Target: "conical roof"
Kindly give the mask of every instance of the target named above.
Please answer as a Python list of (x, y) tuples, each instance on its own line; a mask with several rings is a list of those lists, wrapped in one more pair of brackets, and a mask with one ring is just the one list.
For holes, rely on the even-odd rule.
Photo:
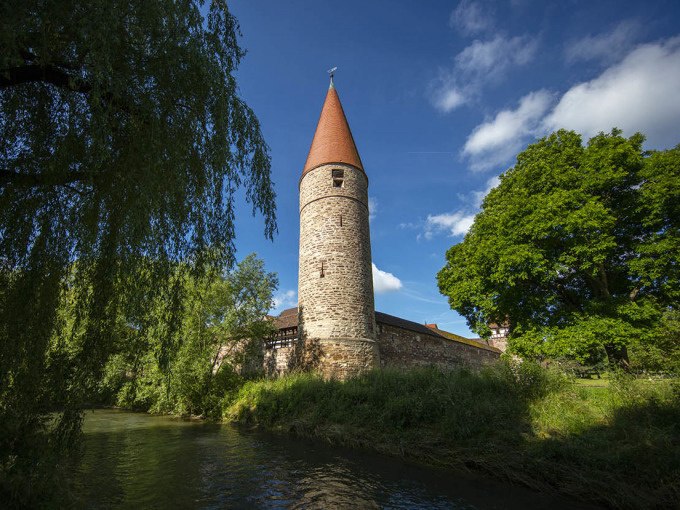
[(359, 169), (364, 170), (337, 92), (331, 81), (307, 159), (303, 170), (302, 175), (321, 165), (331, 163), (343, 163), (352, 165)]

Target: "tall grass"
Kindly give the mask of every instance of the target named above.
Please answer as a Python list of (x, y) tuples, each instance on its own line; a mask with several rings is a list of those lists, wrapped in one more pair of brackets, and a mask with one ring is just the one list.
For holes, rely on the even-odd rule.
[(449, 372), (427, 369), (406, 371), (380, 370), (346, 381), (325, 381), (313, 374), (295, 374), (280, 379), (248, 382), (234, 395), (224, 410), (225, 419), (247, 425), (323, 439), (331, 443), (362, 447), (427, 463), (461, 469), (471, 468), (541, 490), (554, 490), (582, 499), (623, 508), (670, 507), (680, 501), (680, 404), (670, 381), (650, 383), (619, 378), (608, 388), (583, 388), (562, 374), (525, 363), (519, 366), (501, 364), (475, 372), (462, 369)]

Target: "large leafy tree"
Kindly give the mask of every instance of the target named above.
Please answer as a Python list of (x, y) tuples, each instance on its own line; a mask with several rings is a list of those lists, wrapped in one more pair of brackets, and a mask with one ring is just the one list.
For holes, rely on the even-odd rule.
[[(134, 317), (120, 318), (126, 326), (117, 338), (113, 354), (106, 366), (100, 386), (102, 401), (126, 407), (178, 414), (199, 415), (220, 418), (221, 405), (227, 394), (239, 380), (237, 373), (247, 374), (247, 368), (260, 368), (254, 373), (261, 376), (263, 365), (263, 340), (274, 332), (273, 324), (266, 315), (273, 303), (272, 295), (277, 286), (277, 275), (265, 271), (264, 262), (252, 254), (237, 264), (235, 268), (225, 274), (214, 273), (195, 278), (182, 266), (176, 267), (186, 297), (181, 323), (172, 340), (174, 345), (165, 361), (167, 369), (161, 363), (163, 351), (162, 336), (151, 328), (141, 327), (139, 319)], [(67, 327), (53, 342), (53, 355), (72, 356), (78, 349), (77, 335), (69, 335), (69, 322), (65, 321)], [(161, 299), (146, 304), (150, 313), (145, 313), (141, 320), (159, 314), (154, 324), (163, 325), (162, 314), (166, 311)], [(68, 317), (72, 302), (66, 301), (61, 311)]]
[(561, 130), (531, 145), (517, 157), (516, 165), (501, 176), (500, 184), (490, 192), (465, 239), (447, 252), (447, 264), (438, 275), (439, 290), (449, 297), (450, 305), (466, 317), (472, 328), (482, 334), (488, 333), (487, 323), (509, 320), (511, 328), (511, 347), (522, 355), (535, 356), (569, 356), (584, 362), (604, 351), (612, 362), (627, 362), (627, 345), (646, 336), (663, 315), (678, 307), (680, 224), (680, 148), (647, 154), (642, 147), (644, 136), (637, 134), (625, 139), (619, 130), (593, 137), (585, 147), (577, 133)]
[[(234, 198), (240, 187), (255, 211), (263, 213), (265, 235), (271, 237), (275, 230), (274, 190), (270, 179), (270, 158), (255, 114), (240, 98), (234, 73), (243, 55), (237, 41), (238, 26), (223, 0), (204, 2), (161, 0), (139, 2), (127, 0), (60, 1), (8, 0), (0, 5), (0, 337), (0, 487), (17, 473), (30, 446), (25, 440), (43, 429), (55, 390), (62, 393), (63, 417), (52, 438), (69, 439), (78, 429), (78, 407), (93, 387), (110, 350), (110, 338), (121, 309), (139, 307), (138, 296), (165, 295), (167, 327), (170, 332), (181, 308), (181, 286), (173, 280), (173, 266), (181, 259), (199, 273), (207, 267), (225, 267), (233, 262)], [(46, 371), (48, 346), (58, 318), (56, 310), (66, 283), (77, 301), (74, 330), (82, 331), (80, 358), (67, 374)]]

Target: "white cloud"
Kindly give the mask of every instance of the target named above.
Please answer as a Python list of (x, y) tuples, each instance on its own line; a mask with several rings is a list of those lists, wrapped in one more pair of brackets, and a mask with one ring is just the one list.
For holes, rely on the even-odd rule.
[(452, 12), (449, 21), (450, 26), (455, 28), (464, 35), (475, 35), (493, 29), (494, 25), (493, 17), (488, 13), (483, 5), (479, 2), (471, 0), (462, 0)]
[(421, 225), (417, 223), (411, 222), (403, 222), (398, 225), (400, 229), (416, 229), (420, 228)]
[(451, 237), (456, 236), (463, 235), (467, 232), (474, 222), (475, 214), (467, 214), (463, 211), (439, 214), (437, 215), (428, 215), (425, 227), (424, 238), (431, 239), (435, 233), (442, 232), (448, 232)]
[(433, 99), (434, 105), (438, 110), (447, 113), (458, 107), (465, 103), (466, 99), (465, 95), (452, 84), (450, 88), (444, 87), (437, 91)]
[(273, 304), (272, 313), (278, 313), (284, 309), (294, 307), (298, 305), (297, 292), (294, 290), (288, 290), (286, 291), (279, 292), (273, 296)]
[(474, 207), (478, 209), (480, 208), (484, 199), (492, 189), (500, 184), (500, 180), (499, 176), (495, 176), (487, 180), (486, 187), (484, 190), (478, 191), (474, 191), (471, 193), (473, 201)]
[(525, 65), (531, 61), (536, 53), (538, 45), (536, 40), (527, 36), (519, 36), (508, 38), (498, 35), (492, 39), (485, 41), (476, 40), (457, 55), (455, 59), (457, 72), (481, 80), (501, 77), (510, 67)]
[(374, 197), (369, 196), (368, 201), (369, 217), (369, 221), (372, 221), (375, 217), (378, 210), (378, 200)]
[(537, 40), (528, 36), (519, 36), (508, 38), (497, 34), (494, 38), (485, 41), (475, 40), (455, 57), (453, 68), (441, 70), (438, 78), (432, 85), (431, 102), (436, 109), (442, 112), (447, 113), (479, 96), (483, 88), (490, 83), (499, 83), (511, 68), (525, 65), (531, 61), (536, 53), (538, 46)]
[(426, 220), (418, 223), (403, 223), (398, 226), (403, 229), (412, 229), (417, 228), (422, 230), (416, 237), (419, 242), (421, 239), (430, 240), (436, 235), (443, 234), (453, 237), (460, 236), (466, 234), (474, 222), (475, 217), (480, 208), (483, 201), (490, 191), (500, 183), (500, 179), (497, 175), (488, 179), (484, 189), (463, 194), (458, 194), (458, 199), (463, 203), (463, 207), (456, 211), (438, 214), (432, 214), (428, 215)]
[(680, 123), (680, 95), (677, 91), (680, 80), (680, 36), (658, 42), (641, 45), (631, 51), (619, 62), (611, 66), (594, 79), (573, 86), (559, 98), (556, 105), (549, 111), (553, 95), (545, 90), (534, 91), (521, 99), (517, 108), (500, 111), (493, 119), (477, 126), (468, 137), (463, 149), (463, 155), (469, 156), (471, 170), (484, 170), (509, 162), (522, 148), (530, 137), (542, 136), (547, 132), (562, 128), (577, 131), (587, 139), (601, 132), (608, 132), (614, 127), (619, 127), (627, 136), (639, 131), (646, 134), (649, 148), (665, 148), (674, 146), (678, 141), (677, 128)]
[(640, 30), (640, 25), (636, 22), (632, 20), (625, 20), (616, 25), (611, 31), (596, 35), (589, 35), (580, 39), (570, 42), (565, 49), (565, 55), (567, 62), (572, 63), (579, 61), (588, 61), (595, 60), (610, 63), (620, 59), (630, 48), (639, 34)]
[(678, 127), (680, 123), (680, 95), (677, 90), (680, 83), (680, 36), (658, 43), (641, 45), (631, 52), (619, 63), (607, 69), (597, 78), (574, 86), (564, 94), (557, 105), (543, 123), (546, 130), (562, 128), (572, 129), (589, 137), (601, 131), (609, 132), (612, 127), (619, 127), (628, 135), (638, 131), (647, 135), (650, 145), (657, 147), (669, 147), (678, 143)]
[(374, 292), (378, 294), (396, 291), (400, 290), (402, 287), (402, 281), (391, 273), (380, 270), (375, 264), (372, 264), (372, 271)]
[(518, 107), (513, 110), (504, 110), (498, 113), (494, 119), (478, 125), (468, 137), (463, 149), (463, 154), (471, 158), (471, 169), (476, 170), (485, 170), (506, 162), (515, 155), (522, 145), (528, 135), (535, 134), (541, 126), (540, 122), (549, 107), (553, 97), (548, 91), (540, 90), (531, 93), (520, 99)]

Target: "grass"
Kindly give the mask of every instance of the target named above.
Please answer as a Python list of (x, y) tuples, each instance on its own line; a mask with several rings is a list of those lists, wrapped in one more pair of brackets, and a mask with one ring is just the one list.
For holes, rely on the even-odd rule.
[(609, 387), (610, 382), (611, 380), (608, 375), (604, 374), (600, 379), (594, 378), (575, 378), (574, 382), (578, 385), (586, 387)]
[(552, 490), (580, 499), (619, 508), (672, 508), (680, 499), (680, 402), (677, 383), (670, 381), (647, 382), (617, 378), (607, 387), (586, 387), (562, 375), (526, 363), (519, 367), (503, 364), (477, 372), (462, 369), (445, 373), (432, 369), (375, 371), (347, 381), (325, 381), (312, 374), (296, 374), (275, 380), (247, 382), (230, 400), (223, 412), (227, 421), (319, 439), (332, 443), (364, 448), (417, 461), (457, 469), (473, 469), (539, 490)]

